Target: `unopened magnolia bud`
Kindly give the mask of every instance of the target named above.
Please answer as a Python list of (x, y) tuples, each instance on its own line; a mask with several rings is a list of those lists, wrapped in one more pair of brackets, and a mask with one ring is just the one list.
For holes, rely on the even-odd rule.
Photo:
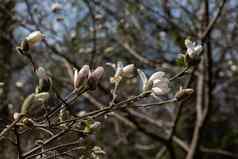
[(185, 99), (193, 94), (194, 90), (189, 88), (185, 89), (181, 89), (175, 94), (175, 98), (178, 100), (182, 100)]
[(35, 95), (35, 100), (37, 100), (43, 102), (44, 102), (49, 99), (50, 96), (48, 92), (41, 92), (43, 93), (39, 93)]
[(75, 70), (74, 79), (74, 87), (75, 89), (80, 87), (80, 85), (82, 85), (86, 80), (87, 82), (88, 77), (90, 73), (90, 67), (88, 65), (84, 65), (80, 70), (81, 71)]
[(51, 11), (55, 13), (60, 12), (62, 9), (62, 5), (58, 3), (53, 3), (51, 7)]
[(88, 112), (85, 111), (81, 111), (76, 115), (79, 117), (85, 116), (84, 115)]
[(102, 78), (104, 73), (104, 68), (102, 67), (97, 67), (90, 75), (88, 79), (88, 81), (89, 89), (92, 90), (96, 89), (96, 87), (98, 83)]
[(122, 72), (122, 76), (129, 78), (132, 77), (135, 69), (135, 65), (133, 64), (129, 64), (131, 65), (128, 65), (124, 67), (123, 66)]
[(102, 79), (104, 72), (104, 68), (100, 66), (98, 67), (92, 72), (91, 76), (95, 76), (97, 81), (100, 81)]
[(21, 114), (17, 112), (16, 111), (13, 115), (13, 119), (16, 120), (19, 118), (20, 118)]
[(25, 39), (23, 42), (23, 43), (25, 42), (24, 41), (26, 42), (24, 43), (27, 43), (27, 44), (23, 44), (23, 45), (29, 45), (26, 47), (31, 48), (36, 44), (40, 42), (44, 39), (44, 35), (39, 31), (35, 31), (31, 33), (25, 38)]

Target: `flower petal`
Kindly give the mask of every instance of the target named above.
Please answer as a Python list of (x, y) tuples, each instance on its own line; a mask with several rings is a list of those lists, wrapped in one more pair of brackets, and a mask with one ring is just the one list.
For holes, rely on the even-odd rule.
[(159, 72), (156, 72), (150, 76), (149, 81), (153, 81), (157, 79), (162, 78), (165, 74), (165, 73), (161, 71), (157, 71)]
[(167, 78), (161, 78), (163, 79), (155, 80), (153, 82), (153, 87), (168, 87), (169, 81)]
[(158, 96), (167, 94), (169, 92), (169, 88), (165, 88), (153, 87), (152, 90), (153, 93)]

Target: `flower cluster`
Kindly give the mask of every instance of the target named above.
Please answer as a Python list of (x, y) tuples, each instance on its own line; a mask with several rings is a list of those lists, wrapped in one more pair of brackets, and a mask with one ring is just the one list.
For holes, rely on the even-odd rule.
[(161, 71), (156, 72), (150, 76), (150, 78), (148, 79), (145, 74), (142, 70), (139, 69), (137, 70), (141, 79), (143, 83), (143, 90), (144, 92), (148, 91), (152, 91), (152, 95), (155, 96), (159, 96), (168, 94), (170, 90), (169, 85), (169, 79), (165, 77), (165, 73)]
[(75, 90), (79, 90), (87, 85), (88, 89), (92, 90), (96, 89), (96, 87), (98, 83), (102, 78), (104, 73), (104, 68), (100, 66), (95, 69), (94, 71), (90, 71), (90, 67), (88, 65), (84, 65), (80, 70), (75, 70), (74, 75), (74, 88)]

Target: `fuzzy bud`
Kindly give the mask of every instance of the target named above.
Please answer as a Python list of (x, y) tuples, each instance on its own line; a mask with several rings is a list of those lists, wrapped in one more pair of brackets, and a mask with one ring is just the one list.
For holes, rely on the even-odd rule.
[(16, 120), (20, 118), (21, 117), (21, 113), (16, 112), (14, 113), (13, 114), (13, 119)]
[(180, 90), (175, 94), (175, 98), (180, 101), (181, 100), (186, 99), (186, 98), (191, 96), (193, 94), (194, 90), (190, 88), (184, 89), (180, 88)]
[(81, 71), (75, 70), (74, 79), (74, 88), (76, 89), (80, 87), (80, 85), (81, 85), (86, 82), (90, 73), (90, 67), (88, 65), (84, 65), (80, 70)]
[(25, 48), (29, 47), (28, 48), (28, 49), (33, 47), (35, 44), (39, 43), (44, 39), (44, 35), (39, 31), (35, 31), (31, 33), (25, 38), (26, 39), (22, 42), (24, 43), (28, 43), (27, 44), (23, 44), (23, 46), (25, 45), (29, 45)]
[(88, 79), (88, 81), (89, 89), (92, 90), (96, 89), (96, 87), (98, 83), (102, 78), (104, 73), (104, 68), (100, 66), (101, 67), (97, 67), (90, 75)]

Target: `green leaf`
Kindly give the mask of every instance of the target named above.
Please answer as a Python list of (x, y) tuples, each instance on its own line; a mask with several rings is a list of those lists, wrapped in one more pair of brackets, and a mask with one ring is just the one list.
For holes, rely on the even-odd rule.
[(183, 54), (179, 54), (181, 55), (176, 59), (176, 64), (179, 66), (186, 66), (185, 60), (185, 56)]

